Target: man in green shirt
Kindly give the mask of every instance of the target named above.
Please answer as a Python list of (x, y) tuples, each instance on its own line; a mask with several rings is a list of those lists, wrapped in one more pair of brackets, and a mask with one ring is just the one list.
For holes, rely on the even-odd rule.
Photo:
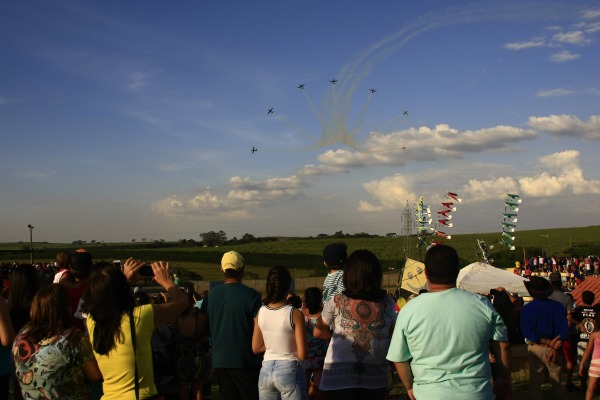
[(425, 259), (425, 273), (429, 286), (429, 291), (408, 302), (402, 309), (398, 316), (387, 357), (393, 363), (411, 399), (493, 399), (494, 395), (490, 384), (491, 372), (489, 357), (490, 342), (495, 351), (499, 374), (495, 383), (497, 399), (511, 392), (510, 376), (508, 367), (510, 356), (506, 327), (501, 318), (486, 297), (464, 291), (456, 288), (456, 279), (460, 270), (458, 254), (452, 247), (441, 244), (432, 247), (427, 253)]

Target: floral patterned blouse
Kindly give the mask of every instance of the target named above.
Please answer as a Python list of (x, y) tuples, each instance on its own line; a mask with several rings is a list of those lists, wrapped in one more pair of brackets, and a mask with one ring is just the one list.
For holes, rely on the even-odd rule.
[(90, 399), (90, 392), (82, 366), (94, 359), (90, 342), (81, 330), (74, 328), (70, 328), (60, 334), (36, 343), (31, 342), (27, 337), (28, 329), (26, 325), (18, 334), (14, 341), (12, 350), (16, 371), (16, 375), (24, 399), (61, 399), (86, 400)]

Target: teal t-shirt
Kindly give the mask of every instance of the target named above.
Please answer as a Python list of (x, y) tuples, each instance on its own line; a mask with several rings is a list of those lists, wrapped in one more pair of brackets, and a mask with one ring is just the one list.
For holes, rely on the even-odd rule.
[(415, 398), (428, 399), (494, 399), (490, 383), (491, 371), (489, 360), (489, 340), (507, 341), (507, 331), (504, 323), (487, 298), (458, 289), (450, 289), (439, 292), (425, 293), (410, 301), (402, 309), (398, 316), (387, 357), (391, 362), (402, 362), (412, 359), (411, 367), (414, 377), (413, 390)]
[(261, 366), (262, 357), (253, 354), (251, 343), (254, 325), (254, 318), (262, 305), (260, 294), (255, 290), (240, 283), (230, 283), (220, 285), (210, 290), (209, 294), (205, 297), (199, 312), (207, 315), (213, 349), (212, 362), (213, 368), (248, 368)]

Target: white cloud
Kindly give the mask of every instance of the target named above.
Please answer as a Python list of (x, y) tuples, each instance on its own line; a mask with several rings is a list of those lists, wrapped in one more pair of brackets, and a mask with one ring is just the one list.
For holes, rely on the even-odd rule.
[(332, 175), (349, 172), (347, 168), (342, 167), (338, 167), (330, 165), (320, 165), (308, 164), (301, 168), (296, 170), (295, 175), (306, 176)]
[(574, 60), (580, 58), (580, 54), (572, 53), (569, 51), (564, 50), (566, 51), (561, 51), (550, 56), (549, 60), (556, 63), (560, 63), (569, 61)]
[(580, 151), (567, 150), (538, 158), (541, 167), (545, 170), (532, 175), (516, 177), (501, 177), (496, 179), (484, 180), (471, 179), (468, 184), (462, 187), (461, 192), (464, 198), (469, 198), (470, 202), (482, 201), (501, 198), (507, 191), (521, 194), (524, 197), (551, 197), (571, 194), (576, 195), (600, 193), (600, 180), (585, 179), (580, 163)]
[(592, 19), (599, 18), (600, 16), (600, 9), (595, 9), (593, 10), (588, 10), (584, 13), (583, 18), (588, 19)]
[(560, 89), (554, 89), (542, 91), (537, 92), (537, 97), (545, 98), (550, 97), (554, 97), (570, 95), (574, 93), (572, 90), (566, 89), (562, 89), (558, 88)]
[(387, 210), (393, 210), (405, 207), (407, 199), (416, 199), (417, 195), (412, 191), (411, 187), (412, 183), (410, 179), (402, 175), (394, 175), (396, 176), (386, 177), (380, 180), (374, 180), (363, 184), (363, 188), (377, 200), (379, 204), (375, 204), (362, 200), (359, 201), (358, 211), (363, 212), (377, 212)]
[(502, 150), (507, 149), (509, 144), (537, 137), (535, 131), (507, 126), (498, 126), (476, 130), (461, 131), (446, 124), (440, 124), (432, 128), (424, 126), (386, 134), (371, 133), (365, 142), (359, 146), (357, 151), (346, 149), (330, 150), (318, 156), (318, 160), (324, 165), (347, 168), (381, 165), (397, 166), (403, 165), (408, 161), (434, 161), (442, 159), (461, 159), (465, 153)]
[(209, 188), (191, 198), (181, 199), (174, 195), (156, 202), (152, 204), (152, 209), (155, 213), (171, 217), (182, 216), (191, 216), (214, 219), (216, 218), (243, 219), (253, 218), (247, 207), (258, 206), (274, 202), (299, 198), (303, 195), (302, 189), (309, 187), (308, 183), (296, 176), (292, 176), (281, 178), (270, 178), (263, 181), (259, 181), (244, 177), (235, 176), (230, 179), (230, 190), (225, 196), (218, 196)]
[(558, 33), (553, 36), (552, 41), (559, 43), (565, 43), (579, 46), (583, 46), (592, 42), (585, 37), (585, 33), (583, 31), (577, 30), (578, 31), (562, 32)]
[(503, 47), (509, 50), (515, 50), (515, 51), (538, 47), (543, 47), (546, 45), (543, 39), (537, 39), (533, 40), (524, 42), (517, 42), (505, 44)]
[(533, 128), (538, 129), (544, 132), (557, 137), (569, 137), (582, 138), (588, 140), (596, 140), (600, 139), (600, 115), (591, 115), (587, 122), (581, 120), (574, 115), (552, 115), (544, 117), (537, 117), (533, 116), (529, 118), (528, 124)]

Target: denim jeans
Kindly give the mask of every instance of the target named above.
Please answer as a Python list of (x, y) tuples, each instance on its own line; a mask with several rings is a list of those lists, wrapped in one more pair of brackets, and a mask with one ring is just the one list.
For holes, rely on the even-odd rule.
[(268, 361), (263, 361), (258, 383), (259, 395), (260, 400), (307, 400), (307, 391), (304, 370), (300, 363), (294, 360), (272, 360)]

